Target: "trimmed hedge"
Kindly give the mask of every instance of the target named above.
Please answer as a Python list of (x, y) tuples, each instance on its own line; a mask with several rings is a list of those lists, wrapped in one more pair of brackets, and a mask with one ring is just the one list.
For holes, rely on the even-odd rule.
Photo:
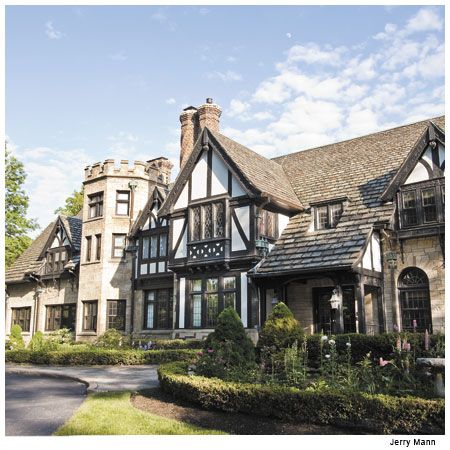
[(444, 416), (445, 405), (443, 400), (429, 400), (413, 397), (396, 397), (384, 395), (373, 395), (362, 393), (347, 393), (331, 391), (312, 392), (302, 391), (296, 388), (226, 382), (219, 379), (187, 375), (188, 364), (183, 361), (161, 365), (158, 370), (160, 385), (164, 391), (178, 398), (198, 404), (207, 409), (216, 409), (228, 412), (239, 412), (266, 417), (271, 417), (287, 421), (337, 425), (364, 429), (381, 434), (397, 433), (406, 434), (443, 434), (445, 422)]
[(204, 346), (204, 341), (199, 339), (154, 339), (156, 340), (151, 340), (152, 344), (152, 350), (159, 350), (180, 349), (200, 349)]
[[(386, 333), (375, 335), (369, 335), (353, 333), (347, 334), (338, 334), (334, 336), (337, 352), (344, 355), (347, 349), (346, 344), (350, 339), (352, 356), (354, 361), (358, 361), (363, 360), (367, 353), (371, 352), (371, 357), (378, 360), (379, 358), (388, 359), (392, 354), (399, 335), (398, 333)], [(426, 356), (426, 352), (424, 348), (424, 333), (401, 333), (402, 339), (406, 338), (416, 352), (416, 357)], [(319, 342), (322, 335), (316, 334), (307, 337), (308, 354), (309, 360), (315, 360), (319, 358)], [(431, 347), (435, 346), (439, 339), (444, 340), (444, 336), (437, 334), (430, 334), (430, 341)]]
[(40, 351), (34, 352), (30, 350), (13, 350), (5, 352), (5, 358), (6, 362), (19, 363), (26, 363), (46, 365), (134, 365), (157, 364), (174, 361), (191, 361), (196, 355), (196, 351), (188, 349), (172, 350), (151, 350), (147, 351), (137, 350), (119, 350), (95, 348), (85, 349), (72, 348), (74, 349), (64, 349), (52, 351)]

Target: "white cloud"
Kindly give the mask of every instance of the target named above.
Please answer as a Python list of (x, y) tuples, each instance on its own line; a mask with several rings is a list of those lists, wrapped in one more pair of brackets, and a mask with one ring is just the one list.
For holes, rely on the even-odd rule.
[(287, 34), (286, 32), (286, 36), (289, 40), (292, 36), (292, 34), (288, 32)]
[(228, 115), (232, 117), (236, 116), (241, 115), (246, 112), (249, 108), (250, 105), (237, 99), (232, 99), (228, 110)]
[(428, 31), (433, 30), (442, 30), (443, 26), (443, 19), (438, 15), (434, 9), (427, 8), (423, 8), (415, 15), (409, 20), (405, 28), (406, 34), (410, 34), (418, 32)]
[(169, 98), (165, 100), (166, 104), (171, 105), (175, 104), (176, 102), (177, 101), (173, 98)]
[(203, 16), (208, 15), (210, 12), (210, 10), (206, 8), (200, 8), (199, 10), (199, 14)]
[(66, 34), (62, 32), (55, 29), (52, 21), (47, 21), (45, 25), (45, 32), (48, 38), (53, 40), (57, 40), (63, 38)]
[(231, 81), (241, 81), (242, 79), (242, 75), (234, 71), (228, 70), (225, 72), (215, 71), (206, 73), (206, 77), (211, 79), (216, 78), (226, 82)]
[(237, 58), (236, 60), (236, 57), (232, 56), (228, 56), (226, 59), (226, 60), (228, 63), (232, 63), (236, 62)]
[(335, 66), (339, 65), (341, 61), (341, 55), (346, 51), (345, 47), (340, 47), (327, 50), (314, 43), (309, 43), (306, 45), (295, 45), (289, 49), (286, 62), (290, 64), (301, 61), (307, 64), (321, 64)]
[(109, 55), (109, 59), (113, 60), (114, 61), (123, 61), (127, 60), (127, 55), (122, 51), (112, 54)]

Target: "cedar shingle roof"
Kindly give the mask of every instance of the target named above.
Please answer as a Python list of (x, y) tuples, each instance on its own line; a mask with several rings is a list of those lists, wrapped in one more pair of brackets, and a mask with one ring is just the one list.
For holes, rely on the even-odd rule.
[(270, 160), (240, 144), (225, 136), (220, 133), (207, 130), (218, 142), (226, 153), (242, 173), (254, 187), (263, 193), (273, 197), (278, 200), (289, 204), (299, 209), (303, 207), (297, 197), (285, 172), (279, 163), (274, 160)]
[[(395, 206), (391, 203), (383, 203), (380, 197), (387, 185), (418, 140), (427, 128), (431, 121), (423, 121), (342, 142), (278, 157), (274, 159), (284, 170), (301, 202), (306, 206), (319, 201), (348, 197), (349, 201), (336, 228), (316, 231), (308, 231), (312, 220), (310, 211), (299, 213), (292, 218), (268, 256), (257, 269), (257, 273), (274, 273), (290, 270), (297, 271), (345, 266), (351, 266), (356, 259), (374, 222), (390, 220)], [(440, 128), (445, 128), (445, 117), (430, 119)]]
[[(52, 232), (58, 219), (54, 220), (56, 221), (51, 222), (33, 242), (30, 246), (13, 264), (5, 273), (5, 279), (6, 283), (24, 281), (26, 273), (37, 272), (44, 263), (44, 260), (39, 258), (43, 251), (45, 246), (49, 240)], [(81, 245), (82, 220), (76, 217), (59, 216), (66, 229), (73, 246), (75, 253), (80, 251)], [(72, 259), (75, 262), (77, 258), (75, 254)]]

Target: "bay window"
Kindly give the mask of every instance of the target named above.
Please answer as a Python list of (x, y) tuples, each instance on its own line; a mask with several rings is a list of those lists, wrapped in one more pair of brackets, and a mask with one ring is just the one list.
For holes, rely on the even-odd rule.
[(191, 228), (190, 237), (191, 241), (207, 240), (217, 238), (221, 238), (225, 236), (225, 214), (223, 201), (211, 203), (203, 205), (195, 206), (190, 209), (190, 230)]

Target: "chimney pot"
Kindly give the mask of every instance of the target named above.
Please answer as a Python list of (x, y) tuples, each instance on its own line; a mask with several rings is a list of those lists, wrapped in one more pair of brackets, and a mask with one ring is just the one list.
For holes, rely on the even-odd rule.
[(211, 98), (207, 98), (206, 101), (206, 103), (211, 104), (213, 103), (213, 99)]

